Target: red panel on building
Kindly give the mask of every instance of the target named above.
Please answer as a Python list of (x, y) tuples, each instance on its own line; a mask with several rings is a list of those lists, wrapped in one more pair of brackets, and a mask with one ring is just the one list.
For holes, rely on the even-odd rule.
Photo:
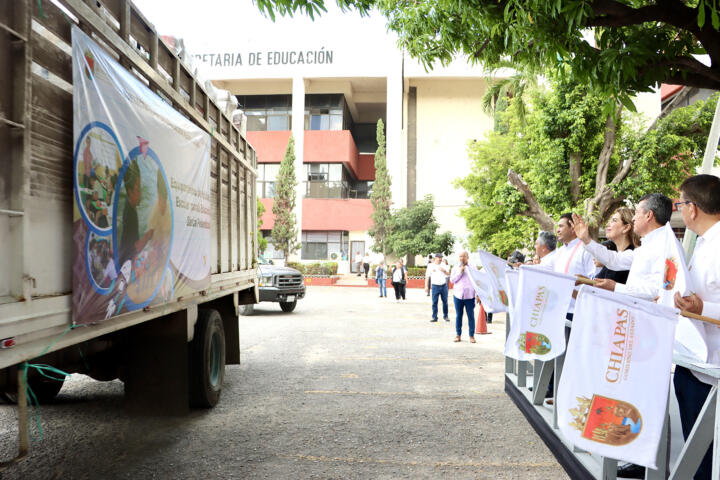
[[(302, 230), (307, 231), (311, 230), (318, 231), (367, 231), (372, 225), (371, 215), (373, 211), (371, 201), (367, 199), (322, 199), (304, 198), (302, 202)], [(262, 217), (263, 223), (262, 230), (271, 230), (274, 224), (274, 217), (272, 213), (273, 199), (260, 199), (266, 210)]]
[(375, 169), (374, 165), (375, 155), (373, 154), (359, 154), (359, 158), (357, 179), (361, 181), (375, 181)]
[(682, 85), (665, 84), (661, 84), (660, 92), (661, 94), (661, 101), (665, 101), (665, 100), (679, 92), (683, 87)]
[[(359, 180), (374, 180), (374, 155), (360, 155), (349, 130), (313, 130), (304, 132), (304, 163), (345, 163), (355, 177)], [(291, 131), (253, 131), (247, 133), (247, 139), (256, 151), (259, 163), (278, 163), (282, 161), (285, 153)]]

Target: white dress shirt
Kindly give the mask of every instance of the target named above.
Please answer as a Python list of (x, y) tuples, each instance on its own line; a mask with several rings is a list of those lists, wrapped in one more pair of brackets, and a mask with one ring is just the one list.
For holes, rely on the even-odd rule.
[[(709, 229), (701, 236), (697, 238), (696, 246), (688, 267), (692, 283), (695, 288), (695, 292), (703, 301), (703, 308), (702, 315), (716, 319), (720, 319), (720, 221)], [(707, 362), (716, 365), (720, 365), (720, 327), (703, 322), (708, 350), (708, 358)], [(716, 385), (717, 379), (693, 371), (694, 375), (700, 380), (711, 385)]]
[(659, 297), (659, 290), (664, 276), (665, 264), (664, 258), (665, 246), (665, 239), (662, 228), (658, 228), (641, 238), (641, 246), (633, 250), (627, 249), (621, 252), (612, 251), (592, 240), (585, 248), (598, 262), (604, 265), (609, 269), (618, 271), (629, 270), (626, 284), (616, 283), (615, 292), (621, 293), (652, 301)]
[(557, 252), (557, 249), (550, 252), (541, 258), (540, 261), (539, 265), (542, 266), (549, 266), (549, 268), (552, 268), (552, 265), (553, 259)]
[[(542, 259), (540, 267), (554, 270), (556, 272), (572, 275), (581, 275), (590, 278), (595, 270), (595, 266), (592, 255), (582, 248), (583, 244), (581, 240), (577, 238), (555, 250), (551, 258), (543, 266)], [(574, 313), (575, 299), (573, 298), (568, 309), (568, 313)]]
[(439, 286), (446, 285), (447, 281), (447, 277), (449, 273), (447, 265), (441, 264), (437, 264), (433, 263), (428, 265), (426, 272), (426, 277), (429, 277), (432, 285), (437, 285)]

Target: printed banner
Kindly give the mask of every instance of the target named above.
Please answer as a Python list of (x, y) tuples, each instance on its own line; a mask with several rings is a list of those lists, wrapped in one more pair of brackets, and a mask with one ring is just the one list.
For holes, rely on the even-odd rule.
[[(665, 238), (665, 251), (664, 255), (665, 265), (664, 274), (657, 303), (670, 307), (674, 307), (674, 296), (677, 291), (682, 296), (687, 296), (692, 294), (691, 280), (685, 260), (685, 254), (668, 221), (663, 228), (663, 234)], [(708, 352), (704, 327), (700, 321), (680, 316), (675, 334), (675, 352), (690, 357), (700, 362), (707, 362)]]
[(507, 262), (498, 257), (480, 249), (478, 249), (479, 260), (488, 279), (487, 302), (483, 301), (485, 311), (494, 313), (499, 312), (506, 312), (509, 302), (507, 292), (507, 284), (505, 276), (505, 271), (508, 266)]
[(72, 28), (74, 139), (74, 200), (73, 233), (75, 252), (73, 272), (73, 322), (77, 324), (95, 323), (123, 313), (166, 302), (191, 292), (206, 289), (210, 282), (210, 228), (211, 220), (209, 135), (176, 111), (119, 64), (77, 27)]
[(557, 407), (559, 427), (567, 439), (578, 447), (594, 454), (655, 468), (656, 456), (665, 418), (669, 388), (673, 341), (678, 311), (655, 303), (582, 285), (577, 301), (567, 353), (558, 389)]
[(505, 355), (518, 360), (550, 360), (562, 354), (565, 350), (565, 321), (576, 279), (574, 276), (532, 267), (521, 266), (518, 280), (517, 297), (511, 311), (515, 313), (505, 348)]

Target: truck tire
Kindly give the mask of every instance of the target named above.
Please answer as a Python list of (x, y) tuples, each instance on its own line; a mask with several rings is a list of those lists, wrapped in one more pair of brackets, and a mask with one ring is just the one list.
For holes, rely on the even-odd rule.
[[(63, 376), (62, 380), (55, 380), (46, 378), (39, 374), (33, 374), (28, 371), (28, 383), (39, 404), (47, 404), (52, 403), (60, 391), (64, 383), (65, 378)], [(13, 404), (17, 404), (17, 391), (4, 391), (0, 393), (0, 397), (8, 403)], [(32, 399), (28, 397), (28, 402), (31, 403)]]
[(297, 304), (297, 300), (295, 300), (291, 302), (280, 302), (280, 306), (283, 312), (289, 313), (293, 311), (295, 308)]
[(216, 309), (199, 309), (194, 337), (189, 346), (189, 390), (191, 407), (208, 408), (214, 407), (218, 402), (223, 384), (225, 365), (225, 337), (222, 318)]
[(239, 314), (243, 316), (249, 316), (253, 314), (254, 312), (254, 304), (247, 304), (243, 305), (239, 305)]

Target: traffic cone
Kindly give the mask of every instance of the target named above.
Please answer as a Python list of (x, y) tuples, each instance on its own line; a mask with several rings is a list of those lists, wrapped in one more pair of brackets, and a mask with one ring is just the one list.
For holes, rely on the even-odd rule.
[(479, 311), (476, 326), (475, 334), (479, 334), (483, 335), (492, 333), (487, 330), (487, 316), (482, 304), (481, 302), (479, 305)]

